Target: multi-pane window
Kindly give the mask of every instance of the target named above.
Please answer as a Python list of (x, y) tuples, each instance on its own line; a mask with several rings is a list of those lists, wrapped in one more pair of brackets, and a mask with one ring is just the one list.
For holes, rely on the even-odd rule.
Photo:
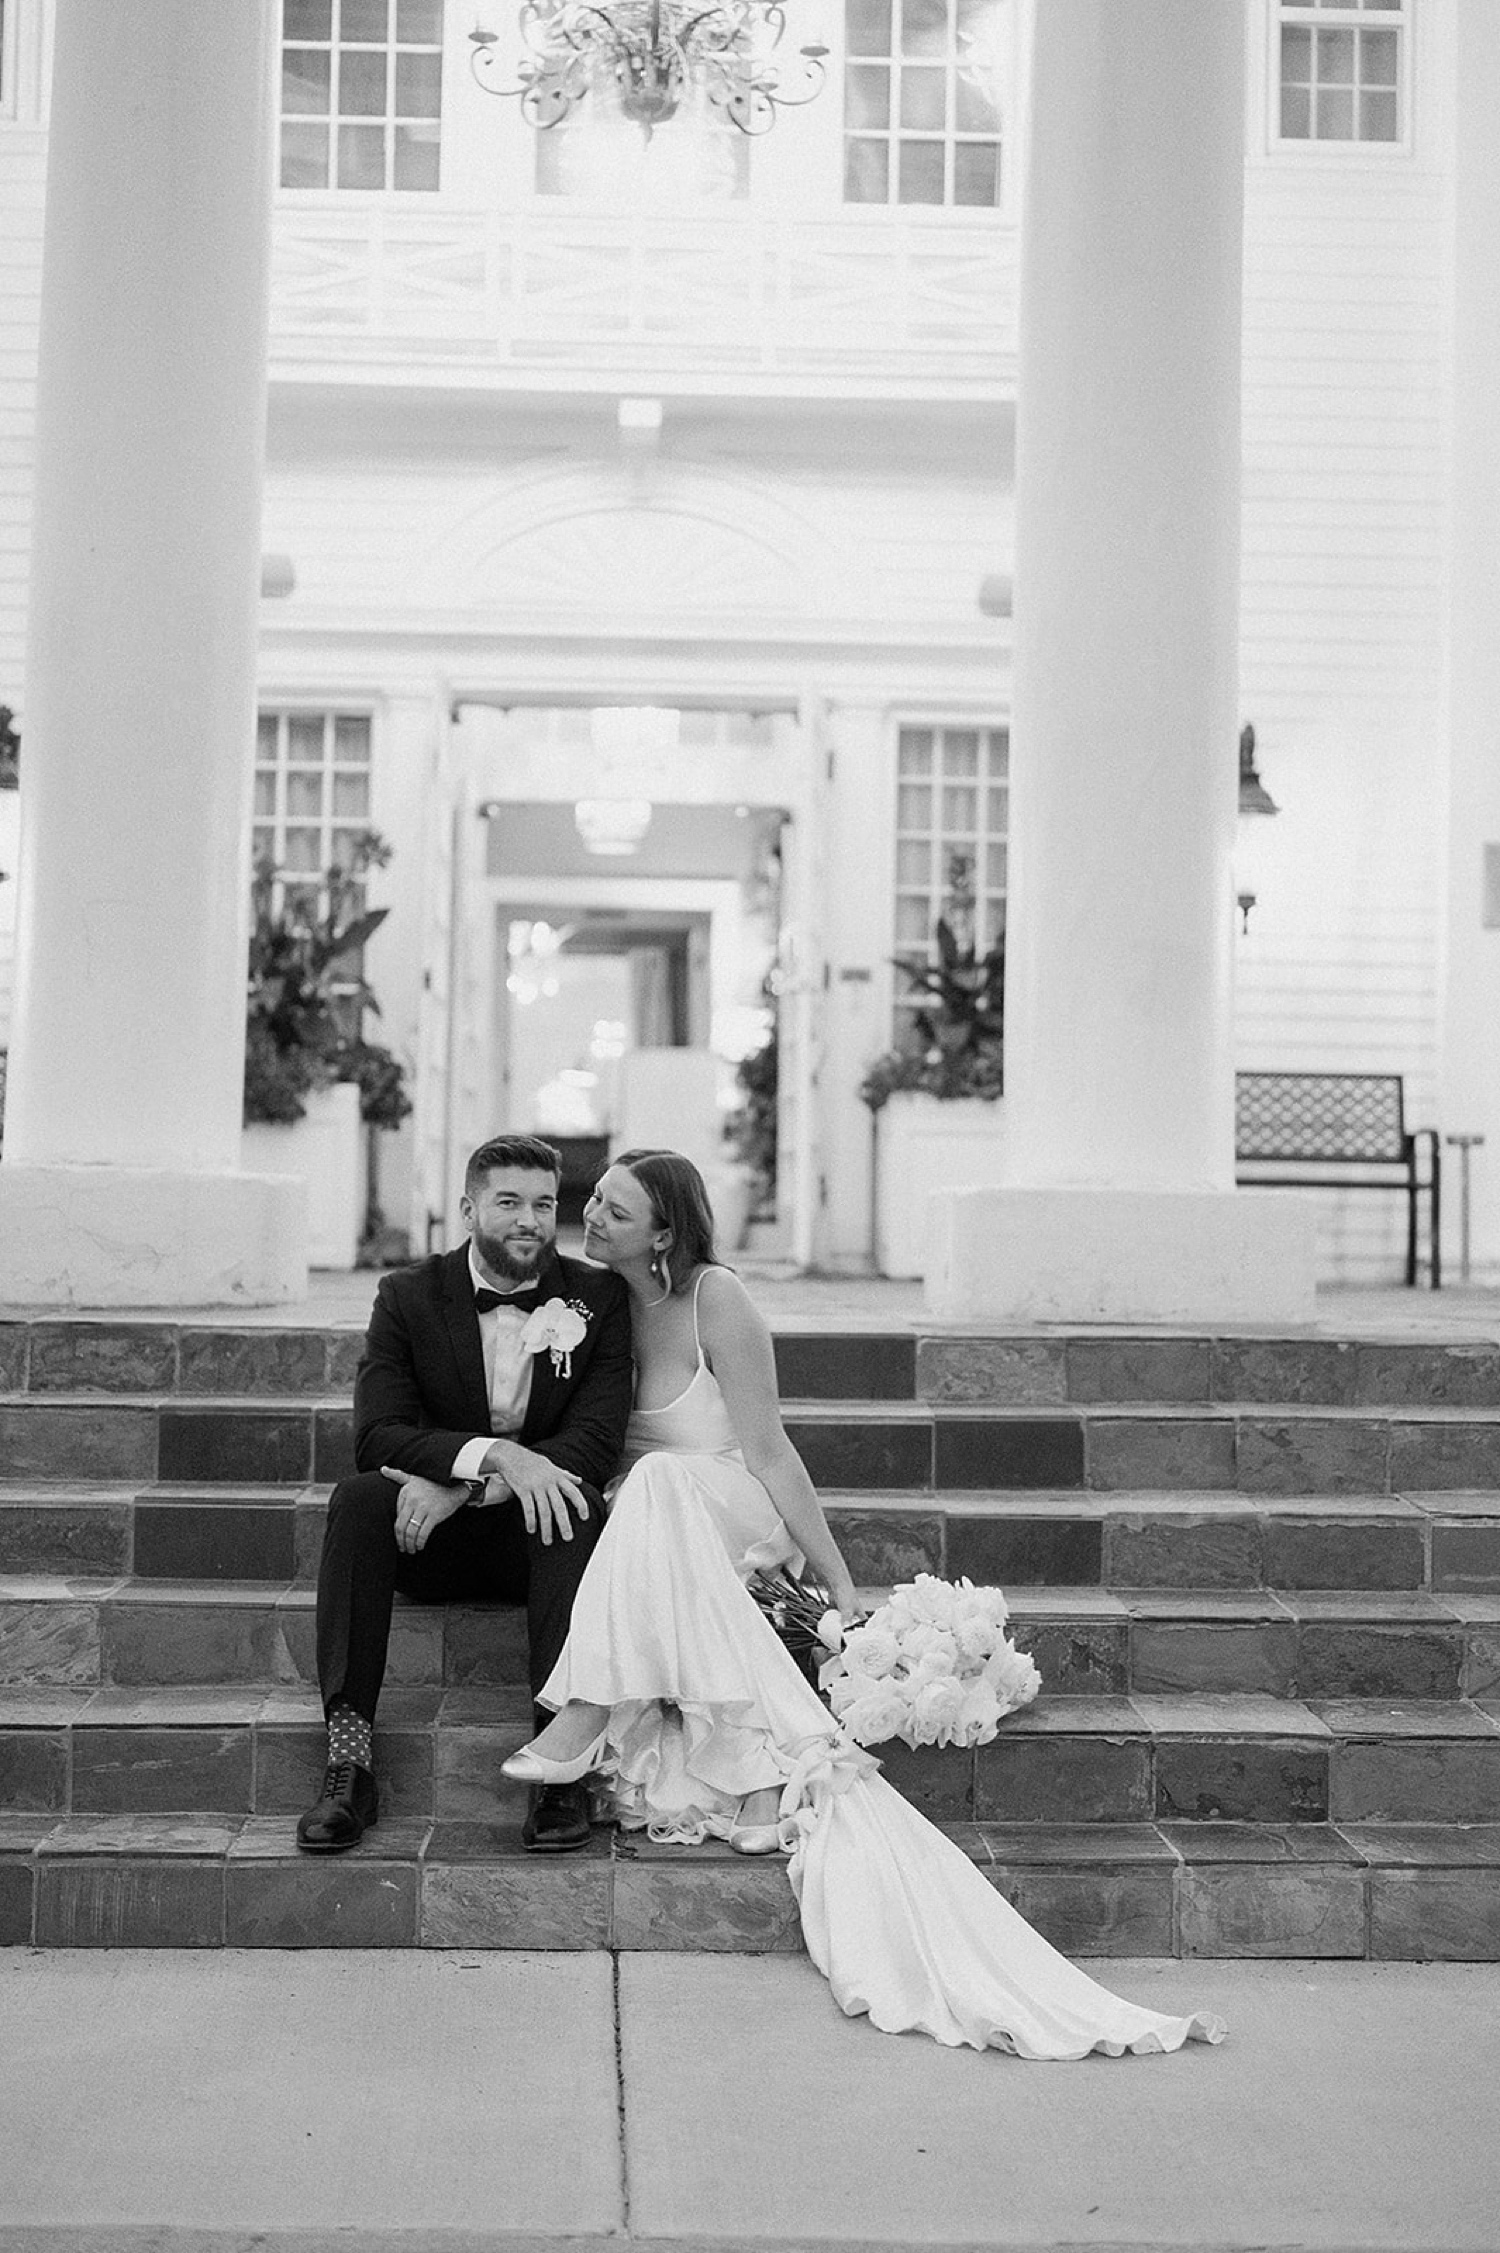
[(1402, 102), (1403, 44), (1409, 33), (1409, 0), (1310, 0), (1294, 5), (1284, 0), (1279, 10), (1278, 137), (1283, 141), (1334, 143), (1397, 143), (1403, 138)]
[(300, 906), (317, 914), (324, 873), (333, 865), (348, 871), (360, 837), (370, 829), (371, 721), (368, 713), (264, 710), (259, 716), (254, 791), (253, 860), (273, 865), (282, 902), (293, 910)]
[(845, 0), (846, 54), (844, 81), (844, 200), (853, 203), (994, 207), (999, 203), (1001, 148), (998, 90), (997, 0)]
[[(916, 963), (933, 958), (933, 929), (939, 916), (951, 915), (955, 901), (972, 896), (973, 939), (978, 955), (984, 955), (1004, 933), (1007, 880), (1008, 782), (1008, 732), (1002, 728), (908, 725), (898, 731), (895, 936), (897, 957)], [(897, 1028), (922, 999), (897, 995)]]
[(439, 184), (443, 15), (443, 0), (283, 0), (280, 184), (285, 188), (436, 190)]

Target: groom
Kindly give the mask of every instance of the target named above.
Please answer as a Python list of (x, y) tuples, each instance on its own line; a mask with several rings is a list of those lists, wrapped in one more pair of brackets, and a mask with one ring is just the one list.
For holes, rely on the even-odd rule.
[[(378, 1796), (371, 1749), (395, 1592), (436, 1603), (488, 1597), (527, 1603), (532, 1699), (550, 1674), (566, 1639), (573, 1597), (604, 1521), (600, 1489), (617, 1467), (631, 1403), (632, 1369), (628, 1293), (618, 1276), (557, 1255), (555, 1243), (560, 1156), (549, 1144), (511, 1135), (485, 1142), (468, 1161), (461, 1210), (469, 1236), (465, 1246), (381, 1277), (353, 1395), (357, 1475), (336, 1485), (330, 1501), (317, 1591), (317, 1661), (330, 1744), (322, 1797), (298, 1819), (297, 1843), (310, 1854), (344, 1851), (377, 1819)], [(562, 1851), (587, 1843), (586, 1784), (544, 1787), (534, 1800), (521, 1836), (532, 1851)]]

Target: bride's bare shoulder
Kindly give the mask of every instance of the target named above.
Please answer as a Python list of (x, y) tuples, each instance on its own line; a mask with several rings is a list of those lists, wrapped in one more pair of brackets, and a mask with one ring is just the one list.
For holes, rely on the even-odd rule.
[(769, 1338), (768, 1327), (740, 1277), (728, 1267), (704, 1265), (693, 1286), (697, 1294), (697, 1310), (700, 1333), (710, 1345), (716, 1337), (722, 1344), (744, 1346), (750, 1339)]
[(710, 1306), (744, 1308), (754, 1305), (744, 1284), (736, 1272), (727, 1266), (718, 1264), (704, 1264), (698, 1270), (691, 1286), (699, 1296), (700, 1305), (706, 1308)]

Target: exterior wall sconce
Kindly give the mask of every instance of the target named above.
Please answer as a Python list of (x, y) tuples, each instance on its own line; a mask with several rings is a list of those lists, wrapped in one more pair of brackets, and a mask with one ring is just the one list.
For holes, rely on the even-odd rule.
[[(1273, 816), (1280, 810), (1261, 781), (1255, 763), (1255, 729), (1248, 723), (1241, 728), (1239, 743), (1239, 783), (1238, 812), (1243, 817)], [(1258, 856), (1246, 849), (1249, 833), (1241, 831), (1241, 848), (1238, 854), (1236, 902), (1240, 915), (1241, 936), (1248, 934), (1250, 914), (1258, 900), (1248, 865)]]
[(1255, 765), (1256, 738), (1253, 724), (1248, 723), (1241, 728), (1239, 743), (1239, 812), (1243, 815), (1276, 815), (1280, 810), (1263, 785)]

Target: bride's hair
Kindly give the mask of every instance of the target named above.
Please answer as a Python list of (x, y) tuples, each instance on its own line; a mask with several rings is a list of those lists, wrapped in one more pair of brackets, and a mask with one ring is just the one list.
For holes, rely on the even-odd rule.
[(662, 1259), (669, 1288), (675, 1293), (681, 1291), (699, 1265), (722, 1265), (715, 1251), (713, 1214), (703, 1177), (691, 1160), (676, 1151), (642, 1149), (622, 1152), (610, 1161), (628, 1169), (641, 1185), (650, 1200), (656, 1225), (670, 1231), (670, 1240)]

